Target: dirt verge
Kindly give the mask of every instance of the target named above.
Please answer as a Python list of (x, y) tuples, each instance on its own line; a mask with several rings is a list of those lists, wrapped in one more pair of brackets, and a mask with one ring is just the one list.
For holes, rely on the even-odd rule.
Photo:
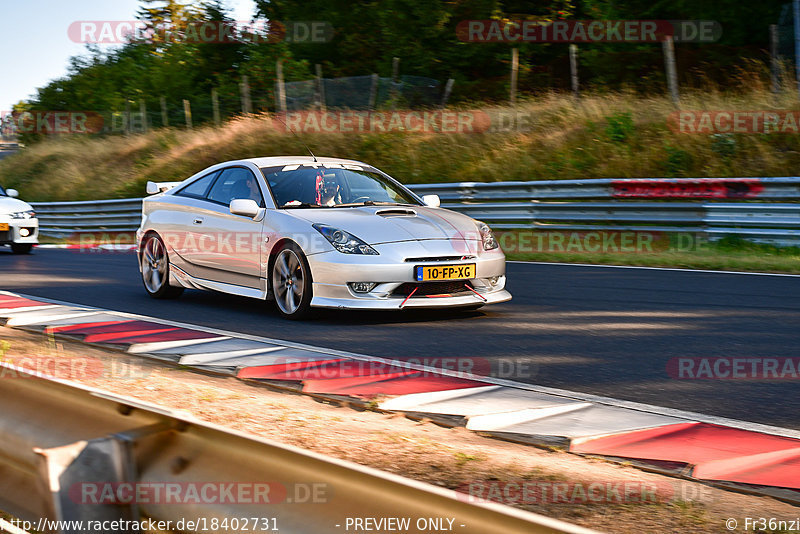
[[(619, 533), (661, 532), (706, 533), (725, 532), (725, 521), (733, 517), (743, 526), (745, 516), (792, 520), (800, 516), (800, 508), (771, 498), (735, 493), (697, 483), (642, 471), (630, 466), (491, 439), (460, 428), (444, 428), (427, 421), (413, 421), (401, 415), (364, 411), (323, 403), (306, 396), (244, 383), (238, 380), (204, 374), (74, 342), (65, 342), (34, 333), (0, 327), (0, 356), (3, 360), (43, 370), (65, 379), (192, 413), (196, 418), (444, 487), (461, 490), (506, 504), (603, 531)], [(0, 379), (23, 379), (1, 375)]]

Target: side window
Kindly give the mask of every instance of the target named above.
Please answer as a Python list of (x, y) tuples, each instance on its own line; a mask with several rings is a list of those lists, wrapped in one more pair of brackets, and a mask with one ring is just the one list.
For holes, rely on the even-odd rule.
[(175, 193), (176, 195), (204, 199), (215, 178), (220, 174), (218, 170), (198, 179)]
[(234, 199), (252, 199), (261, 207), (265, 207), (265, 203), (260, 188), (256, 179), (252, 172), (245, 168), (239, 167), (233, 167), (224, 170), (207, 195), (208, 200), (222, 204), (227, 205)]

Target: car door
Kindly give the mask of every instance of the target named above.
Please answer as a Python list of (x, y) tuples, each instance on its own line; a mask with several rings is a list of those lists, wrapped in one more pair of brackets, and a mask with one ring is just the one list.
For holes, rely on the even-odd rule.
[(170, 262), (193, 277), (202, 278), (208, 273), (196, 265), (200, 251), (198, 247), (198, 241), (202, 236), (203, 229), (201, 223), (208, 213), (208, 203), (206, 195), (220, 173), (219, 169), (206, 174), (179, 189), (167, 197), (169, 201), (169, 216), (159, 219), (161, 236), (166, 243), (171, 256)]
[(262, 275), (261, 258), (265, 248), (263, 237), (263, 220), (257, 221), (247, 217), (230, 214), (229, 207), (231, 200), (238, 198), (251, 198), (261, 207), (265, 207), (264, 187), (251, 169), (241, 166), (232, 166), (222, 170), (206, 195), (204, 209), (198, 212), (193, 222), (197, 248), (193, 261), (203, 272), (203, 278), (217, 282), (261, 290), (265, 289)]

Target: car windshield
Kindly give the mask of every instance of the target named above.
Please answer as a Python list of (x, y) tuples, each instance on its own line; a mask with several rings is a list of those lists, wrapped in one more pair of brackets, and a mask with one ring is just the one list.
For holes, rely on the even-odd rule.
[(374, 170), (357, 165), (323, 164), (313, 163), (309, 164), (265, 168), (261, 169), (271, 189), (278, 207), (285, 208), (330, 207), (347, 207), (367, 205), (394, 204), (403, 204), (420, 205), (419, 201), (392, 180)]
[(7, 196), (7, 194), (3, 187), (0, 184), (0, 196)]

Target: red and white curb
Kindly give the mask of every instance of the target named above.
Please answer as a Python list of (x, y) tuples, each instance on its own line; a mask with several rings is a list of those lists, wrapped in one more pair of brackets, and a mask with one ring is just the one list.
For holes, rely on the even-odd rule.
[(0, 291), (0, 322), (10, 327), (42, 332), (207, 371), (292, 388), (311, 395), (358, 401), (378, 401), (378, 408), (433, 419), (504, 439), (540, 445), (560, 446), (574, 453), (629, 459), (695, 480), (730, 484), (800, 503), (800, 432), (774, 427), (480, 376), (244, 334)]

